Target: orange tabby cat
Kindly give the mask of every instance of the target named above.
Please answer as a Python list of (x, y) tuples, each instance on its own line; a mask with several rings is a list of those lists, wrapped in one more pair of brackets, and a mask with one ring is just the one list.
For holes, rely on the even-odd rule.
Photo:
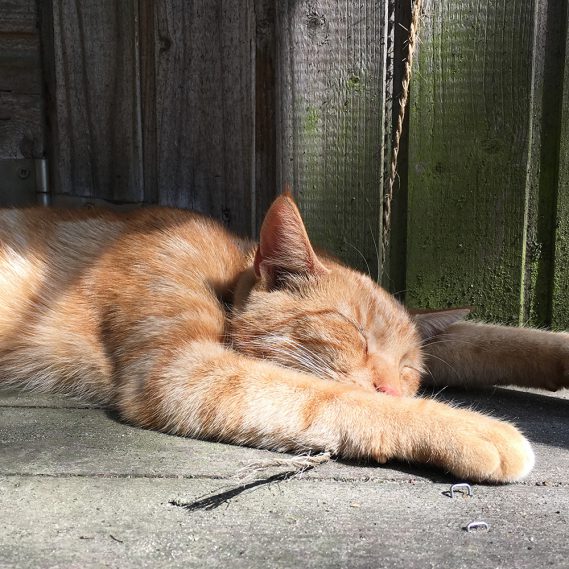
[[(373, 281), (326, 256), (314, 253), (293, 199), (283, 195), (274, 202), (263, 223), (259, 246), (234, 236), (213, 221), (191, 212), (159, 208), (141, 209), (122, 216), (108, 211), (2, 210), (0, 214), (0, 382), (45, 391), (60, 392), (98, 401), (115, 408), (129, 423), (161, 431), (285, 451), (327, 450), (343, 458), (395, 459), (437, 465), (459, 477), (472, 480), (505, 482), (519, 480), (531, 470), (534, 460), (530, 444), (513, 426), (469, 411), (455, 409), (438, 402), (414, 397), (425, 366), (422, 345), (427, 341), (427, 361), (439, 379), (464, 384), (479, 376), (493, 383), (529, 384), (536, 377), (543, 377), (546, 388), (569, 386), (568, 335), (458, 323), (466, 310), (411, 315)], [(445, 331), (445, 341), (428, 341)], [(438, 366), (439, 359), (450, 361), (452, 367)]]

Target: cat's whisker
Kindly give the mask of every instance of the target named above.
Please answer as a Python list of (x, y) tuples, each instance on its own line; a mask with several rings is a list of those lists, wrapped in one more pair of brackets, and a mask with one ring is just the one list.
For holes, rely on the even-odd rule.
[(367, 274), (371, 279), (371, 271), (368, 263), (366, 258), (359, 248), (358, 248), (347, 240), (345, 240), (345, 243), (351, 247), (360, 255), (364, 262), (366, 266), (367, 270)]
[(375, 251), (376, 255), (376, 259), (378, 275), (378, 279), (379, 279), (383, 276), (380, 274), (381, 266), (380, 251), (371, 226), (368, 220), (368, 228), (370, 232)]
[(443, 344), (461, 343), (460, 344), (476, 346), (477, 348), (484, 349), (484, 347), (477, 343), (453, 336), (441, 334), (434, 340), (430, 340), (428, 339), (422, 342), (421, 347)]
[(437, 400), (441, 393), (446, 390), (448, 386), (445, 385), (439, 390), (435, 393), (429, 396), (430, 399)]
[(407, 289), (402, 289), (397, 291), (396, 291), (392, 293), (391, 294), (396, 297), (397, 297), (397, 295), (403, 294), (407, 292), (409, 290)]
[[(247, 342), (251, 345), (254, 341), (257, 346), (262, 348), (266, 346), (265, 342), (271, 342), (279, 344), (287, 344), (305, 353), (318, 362), (326, 368), (328, 367), (327, 362), (322, 358), (304, 345), (289, 337), (272, 333), (268, 333), (265, 335), (246, 335), (242, 334), (238, 336), (238, 338)], [(246, 340), (247, 337), (252, 339), (250, 340)]]
[(435, 376), (434, 375), (431, 371), (431, 370), (426, 367), (425, 367), (422, 376), (425, 372), (426, 373), (433, 379), (433, 381), (435, 380)]
[(429, 357), (432, 357), (440, 361), (449, 367), (454, 373), (458, 375), (458, 373), (456, 369), (448, 362), (442, 358), (433, 354), (429, 354)]

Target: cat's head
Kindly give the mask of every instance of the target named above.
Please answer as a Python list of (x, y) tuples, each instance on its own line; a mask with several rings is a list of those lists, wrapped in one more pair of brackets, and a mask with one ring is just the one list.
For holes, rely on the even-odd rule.
[(423, 368), (421, 346), (424, 341), (434, 336), (465, 315), (467, 311), (451, 311), (413, 316), (393, 297), (368, 277), (345, 266), (325, 255), (317, 255), (310, 242), (298, 209), (290, 196), (284, 195), (276, 199), (265, 217), (253, 265), (244, 275), (238, 287), (230, 331), (234, 348), (250, 356), (272, 360), (279, 364), (312, 373), (324, 379), (357, 384), (362, 387), (394, 395), (414, 395), (418, 389)]

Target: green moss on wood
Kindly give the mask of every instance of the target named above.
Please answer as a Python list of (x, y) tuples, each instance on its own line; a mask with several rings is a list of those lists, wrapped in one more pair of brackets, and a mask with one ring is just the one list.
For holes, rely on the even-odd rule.
[[(526, 175), (524, 163), (529, 134), (527, 126), (531, 92), (531, 70), (527, 64), (532, 51), (533, 8), (520, 0), (509, 3), (442, 0), (432, 4), (423, 22), (417, 72), (414, 77), (410, 123), (407, 300), (413, 306), (430, 307), (475, 305), (477, 317), (514, 324), (518, 322), (523, 265), (522, 254)], [(495, 21), (507, 27), (505, 33), (492, 33)]]
[(317, 135), (319, 130), (320, 112), (314, 107), (308, 105), (306, 112), (303, 123), (305, 133), (309, 136)]
[(361, 81), (359, 76), (355, 75), (351, 75), (348, 79), (346, 83), (348, 91), (350, 92), (354, 92), (358, 93), (361, 91), (362, 87)]

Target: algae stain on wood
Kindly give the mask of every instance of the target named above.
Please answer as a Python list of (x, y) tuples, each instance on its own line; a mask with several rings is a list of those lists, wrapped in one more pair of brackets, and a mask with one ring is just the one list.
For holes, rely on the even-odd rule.
[(557, 329), (569, 329), (569, 9), (566, 13), (565, 24), (566, 37), (565, 52), (564, 80), (561, 104), (561, 127), (559, 157), (559, 171), (557, 191), (554, 262), (552, 300), (552, 328)]
[(555, 259), (556, 222), (564, 220), (556, 217), (556, 202), (562, 200), (560, 179), (562, 175), (563, 145), (561, 132), (564, 124), (562, 105), (563, 84), (567, 33), (567, 3), (545, 2), (536, 4), (535, 38), (533, 48), (533, 110), (530, 117), (531, 143), (530, 152), (533, 158), (529, 161), (527, 193), (527, 223), (526, 262), (521, 312), (523, 321), (538, 326), (551, 326), (554, 319), (555, 266), (559, 264)]
[(532, 74), (527, 62), (531, 60), (534, 10), (532, 4), (519, 0), (510, 3), (445, 0), (427, 3), (423, 20), (417, 70), (414, 77), (410, 120), (407, 300), (411, 306), (432, 307), (470, 305), (478, 307), (476, 316), (495, 321), (518, 323), (523, 260), (522, 246), (524, 230), (526, 170), (529, 140), (528, 119), (531, 108)]
[(312, 107), (308, 107), (304, 123), (305, 127), (304, 130), (307, 136), (313, 136), (319, 134), (319, 125), (320, 115), (317, 109)]

